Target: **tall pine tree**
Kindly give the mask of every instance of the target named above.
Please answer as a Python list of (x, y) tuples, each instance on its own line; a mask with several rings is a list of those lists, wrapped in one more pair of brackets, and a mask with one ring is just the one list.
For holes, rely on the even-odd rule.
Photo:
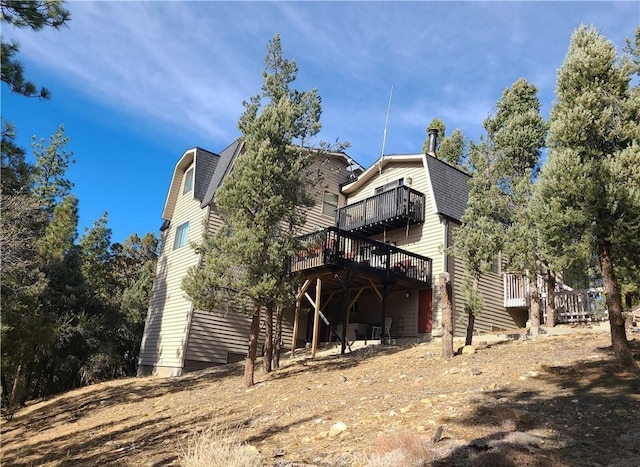
[(228, 307), (230, 295), (238, 310), (249, 312), (252, 320), (245, 371), (245, 384), (250, 387), (254, 382), (254, 370), (261, 309), (266, 309), (265, 368), (270, 371), (271, 365), (273, 336), (271, 331), (273, 312), (291, 304), (293, 297), (293, 284), (287, 274), (288, 259), (297, 251), (298, 245), (296, 235), (305, 220), (304, 209), (313, 203), (307, 189), (312, 183), (308, 170), (315, 153), (305, 148), (320, 129), (320, 98), (316, 90), (298, 91), (291, 87), (298, 70), (295, 61), (283, 57), (280, 39), (277, 33), (269, 43), (263, 74), (262, 92), (244, 103), (245, 111), (238, 123), (245, 149), (216, 194), (215, 202), (225, 225), (212, 237), (206, 240), (200, 250), (204, 257), (204, 267), (191, 269), (182, 286), (197, 308), (219, 309)]
[(565, 60), (557, 75), (556, 98), (550, 114), (549, 158), (542, 171), (534, 193), (534, 208), (547, 251), (563, 266), (569, 266), (577, 260), (596, 254), (600, 265), (609, 316), (613, 348), (619, 363), (626, 366), (634, 366), (634, 360), (627, 341), (620, 289), (617, 272), (622, 264), (640, 264), (640, 118), (640, 94), (637, 88), (631, 88), (630, 79), (635, 69), (624, 62), (620, 62), (613, 44), (592, 27), (581, 26), (572, 36)]

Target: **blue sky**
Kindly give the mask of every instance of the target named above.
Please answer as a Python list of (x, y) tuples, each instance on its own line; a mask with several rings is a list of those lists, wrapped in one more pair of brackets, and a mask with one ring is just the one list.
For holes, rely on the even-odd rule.
[(351, 142), (347, 153), (366, 168), (380, 156), (389, 95), (393, 85), (385, 153), (420, 153), (428, 124), (436, 115), (445, 121), (448, 133), (459, 127), (474, 142), (482, 135), (482, 122), (490, 113), (503, 91), (521, 76), (538, 86), (545, 118), (553, 101), (556, 71), (562, 65), (572, 32), (581, 24), (594, 25), (620, 49), (640, 23), (640, 2), (173, 2), (68, 2), (72, 18), (66, 29), (34, 32), (3, 27), (3, 36), (18, 40), (27, 77), (53, 91), (50, 102), (14, 96), (2, 85), (2, 118), (17, 123), (20, 144), (29, 149), (32, 134), (47, 138), (62, 123), (77, 161), (68, 173), (80, 202), (80, 232), (107, 211), (114, 241), (122, 241), (132, 233), (157, 232), (173, 168), (184, 151), (195, 146), (219, 152), (238, 136), (237, 122), (242, 110), (242, 101), (259, 92), (266, 45), (275, 32), (280, 34), (285, 56), (296, 59), (300, 71), (295, 85), (300, 89), (318, 88), (323, 104), (321, 140)]

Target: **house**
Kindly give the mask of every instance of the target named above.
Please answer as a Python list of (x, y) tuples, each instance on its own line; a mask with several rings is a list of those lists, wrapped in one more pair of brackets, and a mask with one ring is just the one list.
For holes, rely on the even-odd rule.
[[(283, 319), (283, 345), (291, 349), (311, 342), (314, 352), (318, 342), (342, 341), (343, 348), (354, 339), (424, 340), (442, 334), (441, 316), (436, 288), (439, 273), (447, 272), (451, 275), (456, 334), (465, 335), (466, 318), (461, 290), (464, 269), (460, 260), (446, 254), (467, 205), (469, 175), (436, 158), (432, 150), (430, 154), (384, 155), (365, 171), (343, 153), (331, 153), (318, 158), (314, 167), (323, 183), (313, 188), (316, 205), (307, 212), (307, 222), (300, 234), (307, 247), (291, 264), (291, 272), (299, 275), (300, 283), (295, 310), (286, 310)], [(196, 148), (185, 151), (175, 167), (162, 215), (161, 250), (140, 352), (138, 374), (178, 375), (183, 372), (245, 359), (250, 318), (241, 314), (193, 309), (181, 288), (182, 279), (190, 267), (198, 265), (201, 259), (189, 245), (220, 228), (221, 220), (215, 204), (215, 193), (244, 147), (237, 140), (218, 154)], [(498, 268), (480, 279), (480, 289), (484, 297), (484, 310), (474, 324), (478, 331), (507, 330), (525, 326), (526, 309), (505, 307), (503, 278)]]
[[(140, 350), (138, 375), (154, 374), (171, 376), (217, 364), (229, 363), (243, 359), (246, 354), (250, 318), (238, 313), (226, 313), (194, 309), (180, 286), (189, 268), (200, 264), (201, 258), (189, 244), (200, 241), (204, 233), (212, 234), (223, 224), (215, 204), (215, 193), (226, 175), (232, 170), (234, 162), (244, 147), (238, 140), (217, 154), (198, 148), (186, 150), (175, 167), (162, 213), (161, 244), (155, 277)], [(343, 153), (330, 153), (316, 159), (313, 168), (322, 182), (314, 188), (315, 206), (307, 211), (307, 223), (299, 233), (303, 234), (334, 224), (335, 209), (346, 204), (346, 197), (340, 191), (339, 187), (360, 171), (359, 167)], [(285, 314), (283, 321), (283, 334), (286, 343), (291, 341), (293, 311)]]

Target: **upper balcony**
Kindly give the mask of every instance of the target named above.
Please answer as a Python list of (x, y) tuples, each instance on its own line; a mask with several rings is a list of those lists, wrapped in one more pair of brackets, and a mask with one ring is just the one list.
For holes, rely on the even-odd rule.
[(291, 261), (290, 270), (294, 272), (302, 272), (321, 269), (327, 266), (344, 268), (348, 267), (357, 268), (363, 273), (384, 281), (395, 280), (410, 284), (415, 282), (430, 284), (432, 263), (431, 259), (384, 243), (372, 240), (342, 231), (334, 227), (331, 227), (320, 231), (300, 237), (303, 249), (298, 256)]
[(398, 186), (355, 203), (339, 208), (336, 214), (336, 225), (340, 230), (360, 233), (366, 235), (372, 235), (391, 230), (404, 227), (410, 224), (418, 224), (424, 222), (425, 195), (409, 187), (403, 186)]

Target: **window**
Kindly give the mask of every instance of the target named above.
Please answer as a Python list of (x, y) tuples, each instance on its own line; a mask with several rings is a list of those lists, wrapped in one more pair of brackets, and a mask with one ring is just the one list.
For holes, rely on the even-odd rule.
[(189, 168), (185, 174), (185, 179), (184, 183), (183, 194), (190, 193), (193, 189), (193, 183), (194, 173), (193, 166)]
[(400, 179), (394, 181), (375, 188), (374, 193), (375, 194), (379, 194), (384, 192), (389, 191), (398, 187), (404, 186), (404, 178), (400, 178)]
[(184, 246), (187, 244), (188, 238), (189, 222), (186, 222), (177, 227), (175, 236), (173, 249), (175, 250)]
[(338, 206), (338, 195), (330, 192), (324, 191), (322, 212), (323, 214), (334, 217)]

